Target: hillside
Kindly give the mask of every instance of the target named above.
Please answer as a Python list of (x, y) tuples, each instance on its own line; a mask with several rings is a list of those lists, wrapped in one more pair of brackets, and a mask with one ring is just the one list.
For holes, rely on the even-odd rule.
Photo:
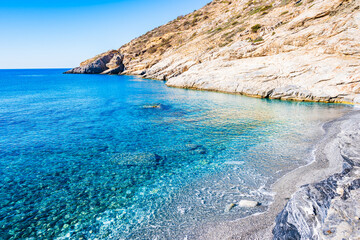
[(215, 0), (202, 8), (186, 16), (182, 16), (135, 39), (116, 50), (106, 52), (84, 62), (78, 68), (72, 69), (67, 73), (95, 73), (139, 75), (143, 77), (167, 81), (167, 86), (237, 93), (253, 96), (289, 100), (333, 102), (360, 102), (360, 10), (359, 12), (360, 0), (269, 0)]

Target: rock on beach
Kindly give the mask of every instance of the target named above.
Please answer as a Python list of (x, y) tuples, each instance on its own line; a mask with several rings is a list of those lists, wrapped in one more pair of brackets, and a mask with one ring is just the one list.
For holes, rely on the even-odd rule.
[(240, 207), (252, 208), (260, 205), (260, 203), (256, 201), (245, 200), (241, 200), (238, 204), (239, 208)]

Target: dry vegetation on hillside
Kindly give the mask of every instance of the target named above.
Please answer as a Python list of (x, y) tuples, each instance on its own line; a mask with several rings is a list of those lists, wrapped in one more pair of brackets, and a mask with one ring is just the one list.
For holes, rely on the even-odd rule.
[(123, 46), (119, 50), (125, 54), (125, 64), (129, 73), (148, 69), (160, 61), (164, 55), (177, 53), (186, 56), (191, 56), (193, 62), (200, 62), (205, 60), (220, 49), (236, 41), (243, 40), (254, 44), (258, 44), (264, 41), (264, 35), (270, 32), (272, 35), (276, 34), (276, 28), (288, 22), (295, 17), (301, 12), (300, 8), (311, 7), (312, 0), (295, 1), (293, 0), (282, 0), (278, 1), (270, 0), (256, 0), (234, 1), (215, 0), (204, 7), (185, 16), (180, 16), (176, 19), (166, 24), (151, 31)]
[(145, 78), (167, 80), (167, 86), (220, 91), (244, 94), (253, 96), (310, 101), (339, 102), (360, 102), (360, 21), (360, 0), (215, 0), (202, 8), (185, 16), (180, 16), (174, 20), (143, 35), (126, 44), (116, 51), (124, 55), (123, 62), (125, 66), (125, 72), (120, 66), (115, 70), (106, 71), (107, 55), (112, 55), (111, 51), (95, 57), (82, 63), (82, 67), (69, 71), (77, 73), (102, 73), (140, 75)]

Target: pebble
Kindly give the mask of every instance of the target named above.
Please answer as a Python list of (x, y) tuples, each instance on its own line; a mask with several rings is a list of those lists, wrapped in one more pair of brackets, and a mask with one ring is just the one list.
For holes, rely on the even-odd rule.
[(225, 208), (225, 212), (229, 212), (230, 210), (236, 206), (236, 204), (232, 203), (230, 204), (228, 204)]

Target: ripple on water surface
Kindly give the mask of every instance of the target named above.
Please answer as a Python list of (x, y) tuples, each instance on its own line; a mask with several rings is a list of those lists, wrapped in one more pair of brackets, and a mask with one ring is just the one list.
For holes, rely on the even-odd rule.
[[(161, 82), (125, 76), (71, 75), (62, 75), (60, 70), (0, 70), (0, 174), (0, 238), (5, 239), (31, 238), (36, 239), (96, 239), (183, 239), (193, 231), (196, 226), (211, 221), (224, 221), (246, 216), (266, 209), (273, 197), (268, 191), (270, 184), (288, 171), (310, 160), (309, 153), (321, 134), (321, 123), (338, 117), (351, 109), (347, 106), (262, 100), (233, 95), (168, 88)], [(255, 200), (263, 204), (255, 209), (246, 209), (236, 206), (230, 211), (224, 211), (226, 206), (242, 199)]]

